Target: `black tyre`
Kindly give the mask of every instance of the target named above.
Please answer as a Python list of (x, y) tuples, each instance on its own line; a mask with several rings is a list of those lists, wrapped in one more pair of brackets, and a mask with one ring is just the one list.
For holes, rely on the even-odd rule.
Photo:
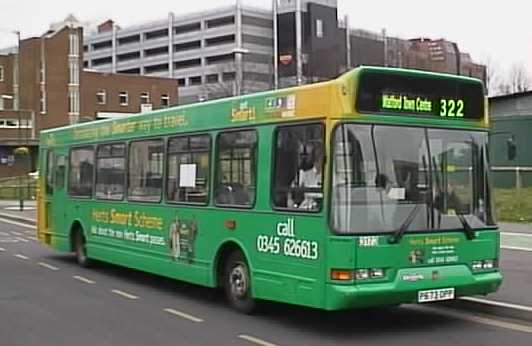
[(75, 234), (75, 252), (77, 261), (80, 266), (84, 267), (88, 267), (91, 265), (91, 261), (87, 256), (86, 249), (86, 245), (85, 238), (83, 234), (82, 230), (78, 230)]
[(224, 273), (224, 287), (227, 299), (232, 307), (238, 311), (247, 314), (252, 313), (256, 307), (256, 303), (251, 294), (251, 279), (249, 267), (245, 258), (240, 251), (234, 251), (228, 258), (225, 264)]

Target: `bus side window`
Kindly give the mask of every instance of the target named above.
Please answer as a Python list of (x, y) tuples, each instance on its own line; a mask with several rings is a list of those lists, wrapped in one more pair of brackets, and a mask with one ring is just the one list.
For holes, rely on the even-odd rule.
[(113, 144), (100, 145), (97, 150), (96, 171), (96, 199), (117, 200), (122, 200), (124, 196), (125, 178), (125, 143), (115, 143)]
[(192, 136), (182, 136), (169, 139), (168, 144), (168, 163), (167, 186), (167, 200), (173, 202), (190, 203), (207, 204), (209, 188), (210, 156), (211, 139), (209, 135), (196, 135)]
[(47, 154), (46, 169), (46, 186), (45, 190), (47, 195), (51, 195), (53, 193), (53, 189), (54, 167), (54, 152), (50, 150)]
[(322, 181), (324, 157), (323, 142), (323, 124), (307, 124), (306, 125), (288, 126), (279, 127), (276, 133), (275, 162), (272, 199), (274, 207), (278, 208), (305, 211), (320, 211), (323, 198), (323, 186)]
[(59, 155), (56, 157), (55, 166), (55, 176), (54, 187), (57, 189), (63, 189), (64, 187), (65, 181), (66, 163), (66, 159), (65, 155)]
[(68, 190), (69, 195), (74, 197), (91, 198), (93, 191), (94, 163), (94, 151), (93, 147), (84, 147), (72, 149), (70, 153)]
[(250, 207), (254, 204), (256, 191), (257, 139), (257, 133), (252, 130), (226, 132), (219, 135), (217, 139), (217, 167), (215, 189), (215, 201), (217, 205), (228, 206), (241, 206)]
[(163, 140), (156, 139), (154, 140), (147, 140), (131, 142), (129, 149), (128, 191), (128, 198), (130, 201), (153, 202), (160, 202), (162, 195), (163, 164), (164, 152), (164, 144)]

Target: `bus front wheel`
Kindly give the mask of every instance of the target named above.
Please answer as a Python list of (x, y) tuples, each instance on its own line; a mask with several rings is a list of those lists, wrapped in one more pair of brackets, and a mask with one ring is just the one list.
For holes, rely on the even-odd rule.
[(87, 257), (86, 250), (86, 245), (85, 238), (82, 231), (78, 230), (75, 234), (75, 252), (77, 261), (80, 266), (85, 267), (89, 267), (91, 263), (90, 259)]
[(241, 312), (248, 314), (254, 311), (256, 303), (251, 294), (251, 279), (249, 267), (245, 258), (240, 251), (234, 251), (229, 257), (226, 263), (224, 274), (224, 287), (227, 298), (232, 307)]

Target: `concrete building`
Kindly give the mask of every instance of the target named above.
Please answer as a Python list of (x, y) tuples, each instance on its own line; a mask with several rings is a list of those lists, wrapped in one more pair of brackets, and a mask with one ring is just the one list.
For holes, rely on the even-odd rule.
[[(518, 185), (525, 187), (532, 187), (532, 155), (530, 151), (532, 147), (532, 91), (492, 97), (489, 99), (489, 107), (492, 124), (492, 131), (490, 139), (490, 153), (492, 165), (494, 169), (493, 173), (495, 186), (505, 188), (514, 187)], [(515, 157), (512, 161), (509, 156), (509, 146), (513, 143), (516, 148)]]
[[(183, 104), (237, 94), (270, 89), (274, 87), (276, 65), (278, 69), (279, 86), (283, 87), (330, 79), (356, 66), (363, 65), (392, 66), (427, 70), (485, 78), (485, 67), (472, 62), (468, 54), (460, 52), (456, 44), (445, 40), (416, 39), (408, 40), (387, 36), (385, 31), (377, 33), (352, 28), (347, 17), (338, 21), (337, 0), (279, 0), (273, 11), (240, 6), (240, 1), (236, 0), (234, 6), (209, 9), (202, 12), (178, 15), (171, 13), (167, 18), (130, 27), (121, 28), (110, 20), (101, 24), (96, 32), (85, 37), (85, 67), (99, 71), (170, 77), (178, 80), (180, 87), (179, 103)], [(277, 59), (273, 58), (275, 41), (278, 49)], [(274, 36), (274, 22), (277, 22), (277, 41)]]
[[(178, 85), (175, 79), (98, 73), (83, 70), (83, 37), (82, 28), (74, 26), (69, 19), (67, 24), (50, 31), (41, 36), (21, 40), (19, 46), (11, 53), (0, 55), (0, 177), (21, 175), (35, 169), (39, 134), (41, 130), (100, 118), (122, 116), (139, 112), (143, 108), (159, 108), (177, 104)], [(17, 158), (14, 149), (22, 146), (29, 147), (30, 156)]]
[(177, 78), (180, 89), (179, 103), (181, 104), (268, 89), (272, 87), (273, 31), (273, 24), (271, 12), (254, 8), (235, 6), (230, 6), (177, 16), (170, 12), (168, 18), (146, 23), (136, 26), (121, 28), (111, 21), (107, 21), (98, 27), (98, 32), (85, 38), (85, 67), (95, 71), (165, 77)]

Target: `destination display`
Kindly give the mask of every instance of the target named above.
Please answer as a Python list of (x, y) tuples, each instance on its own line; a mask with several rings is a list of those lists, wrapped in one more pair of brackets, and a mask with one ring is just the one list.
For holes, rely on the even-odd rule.
[(466, 119), (479, 120), (484, 117), (484, 92), (482, 84), (476, 81), (442, 77), (432, 75), (426, 76), (404, 75), (399, 72), (385, 73), (381, 71), (364, 71), (360, 78), (357, 98), (357, 110), (362, 113), (395, 114), (434, 117), (449, 119)]

